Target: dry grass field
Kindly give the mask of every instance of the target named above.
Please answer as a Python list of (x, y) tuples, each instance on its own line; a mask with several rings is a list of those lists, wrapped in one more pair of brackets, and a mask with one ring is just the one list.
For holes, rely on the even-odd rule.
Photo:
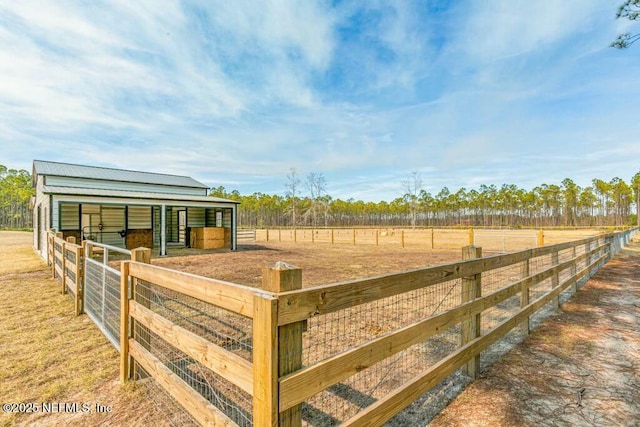
[[(50, 272), (31, 247), (31, 234), (18, 232), (0, 232), (0, 317), (3, 326), (0, 330), (0, 402), (5, 403), (35, 403), (41, 411), (35, 414), (0, 413), (0, 425), (41, 425), (46, 426), (69, 425), (89, 426), (98, 425), (181, 425), (183, 420), (170, 403), (155, 395), (153, 401), (146, 397), (147, 388), (132, 384), (122, 387), (118, 381), (119, 360), (117, 352), (86, 315), (72, 316), (73, 305), (69, 296), (60, 294), (60, 284), (50, 278)], [(153, 264), (242, 284), (261, 287), (262, 268), (280, 261), (302, 268), (304, 287), (338, 282), (455, 261), (461, 258), (461, 250), (433, 250), (417, 247), (328, 245), (295, 243), (270, 243), (263, 245), (245, 245), (236, 252), (224, 251), (208, 252), (181, 250), (172, 251), (174, 256), (152, 259)], [(535, 346), (535, 367), (526, 360), (513, 362), (515, 372), (536, 372), (540, 366), (556, 366), (556, 356), (548, 348), (557, 344), (563, 349), (585, 319), (572, 319), (550, 328), (544, 326), (526, 342)], [(505, 425), (491, 412), (484, 414), (460, 397), (461, 404), (448, 412), (450, 418), (438, 418), (438, 425), (466, 425), (465, 419), (471, 425)], [(433, 415), (432, 402), (421, 399), (393, 420), (391, 425), (424, 425)], [(88, 404), (94, 413), (42, 413), (41, 403)], [(498, 390), (518, 389), (503, 375), (492, 380), (491, 386)], [(376, 327), (375, 331), (365, 330), (367, 336), (381, 332), (384, 326), (371, 323), (373, 312), (362, 313), (362, 320)], [(586, 313), (607, 313), (606, 307), (597, 305), (600, 296), (596, 295), (588, 302), (594, 304)], [(570, 351), (562, 355), (570, 371), (576, 347), (572, 344)], [(509, 419), (526, 422), (543, 419), (520, 414)], [(111, 413), (95, 413), (95, 404), (111, 406)], [(549, 389), (547, 399), (552, 402), (563, 389)], [(415, 307), (406, 307), (407, 312), (422, 306), (425, 302), (416, 300)], [(637, 320), (637, 304), (628, 307)], [(325, 326), (310, 323), (308, 328), (321, 330)], [(616, 271), (605, 278), (613, 281), (621, 271)], [(541, 386), (537, 383), (521, 389), (526, 391)], [(510, 372), (508, 366), (500, 366), (497, 372)], [(604, 346), (597, 352), (603, 355), (610, 354)], [(382, 314), (389, 309), (382, 305), (376, 308)], [(452, 398), (448, 391), (435, 392), (449, 395), (444, 400)], [(600, 370), (607, 368), (604, 358)], [(610, 375), (629, 373), (623, 370)], [(585, 341), (598, 338), (584, 336)]]
[[(72, 316), (72, 300), (61, 293), (59, 284), (50, 278), (50, 273), (45, 264), (31, 249), (31, 233), (1, 231), (0, 236), (0, 315), (2, 322), (0, 333), (0, 402), (35, 404), (29, 408), (39, 413), (24, 414), (13, 412), (0, 412), (0, 425), (79, 426), (112, 425), (165, 425), (164, 414), (156, 409), (145, 397), (142, 389), (133, 386), (121, 387), (118, 382), (119, 359), (116, 351), (87, 316)], [(112, 407), (112, 413), (42, 413), (42, 403), (88, 403), (93, 411), (97, 403)]]
[[(60, 284), (50, 278), (50, 271), (33, 250), (30, 232), (2, 232), (0, 236), (0, 314), (3, 326), (0, 330), (0, 357), (3, 361), (0, 370), (0, 402), (5, 403), (35, 403), (39, 413), (23, 414), (12, 412), (0, 414), (0, 425), (42, 425), (46, 426), (69, 425), (89, 426), (98, 425), (169, 425), (166, 408), (157, 408), (146, 396), (143, 388), (134, 386), (122, 387), (117, 380), (119, 365), (118, 353), (86, 315), (72, 316), (73, 305), (69, 296), (60, 294)], [(216, 278), (260, 287), (262, 268), (284, 261), (302, 268), (304, 286), (329, 283), (426, 266), (460, 259), (460, 251), (439, 251), (417, 248), (326, 246), (282, 243), (278, 244), (242, 246), (240, 251), (207, 253), (188, 256), (184, 255), (151, 260), (155, 264)], [(97, 403), (112, 407), (111, 413), (42, 413), (41, 403), (88, 403), (93, 410)]]

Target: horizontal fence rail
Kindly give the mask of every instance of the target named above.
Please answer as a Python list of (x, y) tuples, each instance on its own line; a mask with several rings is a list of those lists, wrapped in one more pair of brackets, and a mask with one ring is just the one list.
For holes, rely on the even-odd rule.
[[(204, 425), (216, 424), (248, 426), (252, 424), (252, 396), (254, 392), (253, 347), (253, 325), (252, 321), (256, 289), (136, 262), (126, 261), (122, 264), (121, 292), (123, 296), (121, 310), (123, 314), (120, 335), (122, 379), (153, 377), (167, 393), (182, 405), (196, 421)], [(133, 360), (133, 369), (128, 368), (130, 355)], [(129, 290), (129, 277), (132, 284)]]
[[(596, 237), (508, 254), (492, 256), (407, 272), (278, 294), (278, 325), (282, 327), (297, 322), (307, 322), (307, 338), (301, 347), (304, 363), (300, 370), (278, 378), (278, 411), (282, 413), (298, 406), (305, 414), (309, 423), (337, 422), (346, 425), (381, 425), (442, 380), (462, 367), (472, 377), (477, 375), (484, 351), (518, 326), (529, 329), (530, 319), (546, 306), (557, 307), (561, 295), (574, 288), (593, 274), (628, 241), (635, 230), (623, 233)], [(279, 354), (280, 359), (290, 356)]]
[(596, 230), (546, 230), (524, 229), (520, 230), (490, 229), (445, 229), (431, 228), (413, 229), (391, 228), (331, 228), (309, 229), (261, 229), (253, 230), (255, 242), (280, 242), (342, 244), (388, 246), (421, 246), (431, 249), (457, 249), (467, 245), (482, 246), (484, 251), (500, 252), (504, 253), (519, 250), (591, 237), (600, 233)]
[[(586, 237), (572, 241), (483, 257), (480, 246), (464, 247), (463, 261), (328, 285), (302, 288), (302, 270), (283, 263), (264, 269), (261, 289), (236, 284), (150, 265), (150, 249), (127, 251), (86, 241), (81, 247), (51, 234), (46, 241), (52, 273), (75, 298), (84, 291), (84, 309), (120, 351), (120, 381), (152, 381), (183, 407), (194, 421), (203, 425), (341, 425), (366, 426), (383, 424), (450, 375), (474, 378), (505, 348), (499, 343), (526, 335), (627, 244), (638, 229)], [(334, 242), (348, 239), (350, 230), (332, 231)], [(484, 237), (477, 233), (476, 242)]]
[(48, 257), (47, 262), (52, 268), (52, 277), (60, 282), (62, 286), (62, 294), (69, 294), (74, 302), (74, 311), (77, 316), (83, 311), (84, 285), (84, 246), (75, 244), (75, 238), (70, 237), (65, 241), (62, 237), (62, 233), (49, 232), (47, 235), (47, 243), (48, 247), (47, 251)]

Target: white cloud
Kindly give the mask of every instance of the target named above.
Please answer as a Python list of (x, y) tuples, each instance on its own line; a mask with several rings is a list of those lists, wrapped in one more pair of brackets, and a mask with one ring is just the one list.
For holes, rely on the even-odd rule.
[[(578, 176), (615, 166), (622, 171), (636, 168), (627, 154), (638, 130), (633, 104), (640, 94), (635, 78), (639, 69), (633, 52), (621, 52), (606, 48), (622, 25), (614, 20), (615, 6), (606, 1), (455, 3), (448, 11), (431, 2), (342, 2), (269, 0), (264, 2), (126, 1), (80, 3), (65, 0), (3, 3), (0, 8), (0, 107), (4, 116), (0, 126), (4, 162), (16, 161), (28, 169), (31, 158), (83, 162), (192, 175), (212, 185), (237, 183), (246, 193), (281, 187), (290, 166), (304, 174), (314, 170), (330, 176), (329, 186), (338, 196), (370, 199), (395, 198), (401, 191), (399, 183), (409, 170), (420, 170), (431, 189), (508, 182), (538, 182), (557, 175)], [(540, 153), (549, 158), (545, 166), (534, 157)]]

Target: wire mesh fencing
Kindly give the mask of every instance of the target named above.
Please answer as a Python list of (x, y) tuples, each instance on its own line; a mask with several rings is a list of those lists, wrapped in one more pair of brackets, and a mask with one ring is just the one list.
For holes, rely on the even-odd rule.
[[(440, 277), (435, 274), (412, 275), (410, 280), (428, 280), (408, 286), (399, 285), (406, 276), (393, 275), (395, 286), (406, 291), (384, 297), (367, 287), (365, 299), (352, 298), (352, 306), (339, 305), (321, 314), (315, 313), (303, 321), (290, 321), (304, 323), (300, 346), (291, 351), (278, 351), (279, 364), (285, 366), (301, 364), (292, 374), (324, 364), (338, 362), (349, 352), (362, 350), (374, 342), (385, 342), (391, 347), (338, 378), (334, 377), (322, 391), (320, 386), (298, 401), (303, 425), (320, 426), (338, 425), (369, 409), (428, 371), (436, 369), (454, 353), (466, 351), (467, 345), (480, 340), (520, 313), (523, 308), (542, 298), (550, 299), (558, 286), (565, 288), (557, 300), (562, 303), (606, 261), (607, 250), (612, 254), (625, 244), (625, 236), (611, 242), (605, 236), (573, 245), (538, 249), (525, 253), (495, 257), (475, 261), (474, 277), (459, 277), (463, 262), (437, 271), (453, 275)], [(184, 330), (250, 364), (254, 357), (254, 323), (249, 310), (244, 316), (211, 303), (159, 285), (151, 276), (142, 276), (156, 283), (136, 278), (130, 284), (135, 302), (172, 325), (168, 334), (142, 318), (133, 317), (130, 331), (136, 346), (143, 349), (175, 377), (217, 409), (231, 425), (253, 426), (253, 389), (214, 367), (173, 338), (173, 333)], [(121, 317), (120, 271), (109, 264), (108, 247), (100, 260), (85, 256), (85, 311), (119, 350)], [(169, 409), (167, 420), (170, 425), (190, 425), (198, 422), (187, 410), (175, 409), (181, 407), (153, 377), (153, 369), (142, 358), (134, 361), (134, 379), (143, 384), (153, 402)], [(489, 344), (480, 352), (480, 367), (485, 368), (523, 339), (529, 328), (517, 327)], [(472, 311), (461, 312), (436, 328), (429, 322), (429, 334), (418, 330), (436, 316), (444, 317), (475, 302), (467, 294), (469, 282), (480, 279), (481, 297), (495, 295), (509, 289), (504, 298), (499, 297)], [(453, 397), (447, 390), (459, 389), (470, 380), (457, 367), (441, 385), (421, 397), (422, 401), (433, 398), (434, 407), (443, 404), (437, 399)], [(528, 323), (532, 329), (558, 307), (556, 299), (552, 299), (531, 316)], [(386, 340), (407, 329), (417, 333), (404, 343)], [(471, 320), (479, 309), (481, 313), (478, 335), (469, 337)], [(389, 425), (403, 425), (405, 418), (397, 416)], [(583, 276), (575, 286), (568, 286), (577, 274)], [(527, 277), (526, 296), (518, 288)], [(171, 288), (181, 289), (174, 276)], [(533, 275), (544, 275), (544, 279), (533, 281)], [(289, 416), (289, 410), (280, 415)]]
[[(424, 319), (446, 311), (461, 304), (461, 279), (455, 279), (413, 291), (400, 294), (308, 319), (307, 329), (303, 336), (302, 358), (304, 366), (311, 366), (331, 357)], [(336, 425), (350, 418), (435, 363), (460, 346), (460, 326), (456, 325), (407, 348), (366, 368), (310, 398), (302, 407), (302, 418), (307, 425)], [(294, 352), (283, 357), (285, 365), (288, 358), (298, 357)]]
[[(492, 297), (517, 285), (522, 290), (496, 298), (496, 302), (481, 311), (479, 339), (506, 324), (526, 307), (540, 307), (521, 325), (512, 328), (487, 345), (480, 353), (480, 366), (484, 370), (521, 341), (534, 328), (555, 311), (559, 303), (566, 301), (576, 290), (579, 283), (583, 283), (603, 265), (607, 249), (604, 237), (569, 246), (563, 245), (532, 252), (533, 256), (521, 261), (516, 257), (509, 265), (492, 268), (483, 267), (481, 274), (481, 295)], [(388, 338), (400, 331), (448, 310), (455, 309), (468, 300), (463, 294), (466, 278), (443, 282), (316, 316), (307, 319), (301, 354), (303, 369), (326, 363), (339, 361), (347, 351), (365, 348), (371, 342)], [(462, 348), (465, 343), (465, 321), (438, 330), (436, 334), (370, 364), (366, 362), (339, 381), (308, 398), (300, 405), (304, 425), (324, 426), (341, 424), (389, 396)], [(470, 380), (457, 370), (447, 378), (447, 389), (460, 388)], [(420, 399), (432, 401), (434, 395), (451, 396), (441, 390), (431, 390)], [(280, 358), (288, 365), (288, 358), (301, 357), (298, 353), (292, 352)], [(403, 416), (396, 416), (389, 425), (402, 425)], [(532, 280), (537, 275), (542, 278)]]
[(115, 347), (119, 351), (120, 345), (120, 271), (89, 258), (85, 258), (85, 265), (84, 309), (86, 313)]
[[(138, 279), (135, 288), (135, 301), (174, 324), (248, 361), (252, 361), (253, 343), (253, 325), (251, 319), (197, 299)], [(136, 320), (134, 326), (134, 339), (160, 361), (185, 383), (223, 413), (235, 424), (243, 427), (252, 425), (252, 396), (241, 388), (221, 376), (147, 328)]]

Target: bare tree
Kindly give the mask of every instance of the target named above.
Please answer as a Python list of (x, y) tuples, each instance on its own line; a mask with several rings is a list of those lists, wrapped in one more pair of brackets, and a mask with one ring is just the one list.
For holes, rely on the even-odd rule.
[(330, 198), (327, 193), (325, 176), (321, 173), (311, 172), (306, 178), (305, 186), (309, 192), (310, 200), (311, 204), (304, 214), (306, 218), (310, 217), (313, 226), (317, 225), (319, 215), (322, 214), (324, 217), (325, 227), (328, 223), (328, 218)]
[(298, 203), (297, 198), (300, 190), (300, 186), (301, 182), (298, 176), (297, 172), (295, 168), (291, 168), (290, 172), (287, 176), (287, 181), (285, 184), (286, 190), (286, 197), (290, 199), (290, 205), (287, 210), (291, 216), (291, 223), (294, 229), (296, 228), (297, 224), (297, 205)]
[(406, 179), (402, 181), (403, 188), (404, 192), (403, 199), (410, 213), (411, 227), (415, 229), (419, 202), (420, 191), (422, 190), (422, 180), (419, 172), (413, 170)]

